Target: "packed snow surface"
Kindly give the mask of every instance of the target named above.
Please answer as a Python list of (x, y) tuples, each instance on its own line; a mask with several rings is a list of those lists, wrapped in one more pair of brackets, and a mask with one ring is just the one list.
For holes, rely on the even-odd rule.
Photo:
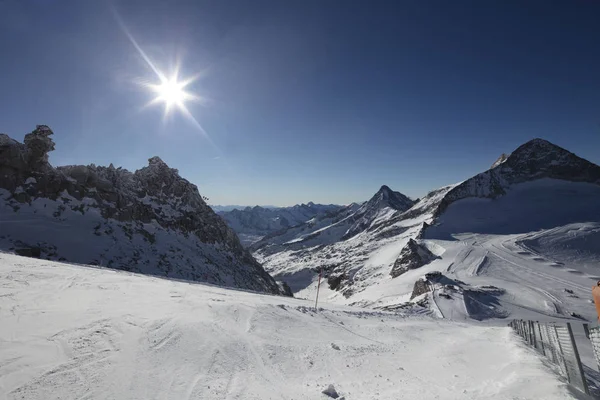
[(319, 399), (331, 384), (344, 399), (571, 399), (565, 384), (505, 326), (495, 327), (433, 319), (429, 316), (411, 316), (325, 304), (317, 314), (307, 301), (145, 276), (126, 272), (36, 260), (0, 253), (0, 399)]

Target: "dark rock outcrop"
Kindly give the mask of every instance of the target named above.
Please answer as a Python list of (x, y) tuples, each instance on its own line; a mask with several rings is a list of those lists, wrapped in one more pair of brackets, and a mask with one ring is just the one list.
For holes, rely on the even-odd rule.
[(508, 159), (509, 155), (502, 153), (500, 157), (494, 162), (490, 168), (491, 169), (492, 169), (500, 165)]
[(345, 275), (345, 273), (333, 273), (328, 276), (327, 281), (328, 284), (331, 290), (337, 290), (340, 285), (344, 279), (347, 279)]
[(395, 262), (390, 273), (393, 278), (397, 277), (413, 269), (419, 268), (429, 263), (437, 257), (424, 246), (413, 239), (410, 239), (407, 244), (402, 250)]
[(412, 300), (417, 297), (423, 294), (431, 291), (430, 285), (428, 281), (424, 278), (423, 278), (416, 281), (413, 287), (413, 290), (411, 294), (410, 300)]
[[(39, 207), (55, 209), (54, 214), (48, 215), (47, 224), (53, 226), (63, 223), (67, 213), (76, 225), (94, 224), (89, 237), (56, 238), (74, 246), (99, 241), (98, 237), (108, 236), (119, 250), (105, 249), (101, 255), (92, 245), (89, 258), (81, 253), (66, 258), (71, 262), (92, 263), (98, 259), (112, 267), (140, 272), (150, 271), (172, 277), (202, 281), (273, 293), (281, 293), (279, 286), (273, 279), (240, 243), (236, 235), (204, 201), (195, 185), (180, 177), (177, 170), (171, 168), (158, 157), (151, 157), (147, 166), (132, 173), (123, 168), (78, 165), (53, 168), (48, 162), (48, 152), (54, 150), (54, 143), (51, 138), (52, 132), (48, 126), (38, 125), (36, 129), (25, 136), (23, 144), (0, 133), (0, 188), (5, 191), (0, 200), (6, 207), (1, 209), (36, 214)], [(43, 233), (15, 231), (11, 240), (31, 241)], [(66, 244), (58, 247), (56, 257), (63, 252), (75, 254)], [(49, 240), (40, 236), (37, 241)], [(114, 232), (117, 227), (120, 235)]]

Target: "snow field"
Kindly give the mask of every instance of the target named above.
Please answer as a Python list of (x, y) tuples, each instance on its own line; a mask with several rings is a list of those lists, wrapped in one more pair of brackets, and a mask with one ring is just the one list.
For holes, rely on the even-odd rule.
[(326, 398), (321, 392), (331, 383), (345, 399), (515, 399), (556, 399), (571, 398), (564, 384), (506, 327), (491, 327), (331, 305), (315, 313), (308, 301), (218, 288), (206, 285), (172, 281), (122, 272), (29, 259), (0, 253), (0, 399), (311, 399)]

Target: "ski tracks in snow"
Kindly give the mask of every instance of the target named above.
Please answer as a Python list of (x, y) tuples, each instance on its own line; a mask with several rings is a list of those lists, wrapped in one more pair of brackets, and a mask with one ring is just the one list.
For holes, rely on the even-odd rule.
[(81, 399), (95, 397), (91, 391), (95, 382), (104, 380), (112, 367), (115, 353), (119, 351), (117, 346), (119, 333), (113, 327), (110, 320), (102, 319), (80, 328), (60, 332), (47, 339), (57, 345), (57, 360), (66, 359), (67, 361), (54, 366), (32, 381), (13, 390), (10, 394), (17, 399), (40, 398), (54, 398), (57, 391), (65, 390), (67, 385), (71, 398)]

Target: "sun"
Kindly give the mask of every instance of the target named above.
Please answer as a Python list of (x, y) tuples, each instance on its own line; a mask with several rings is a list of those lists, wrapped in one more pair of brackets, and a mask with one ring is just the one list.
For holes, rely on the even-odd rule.
[(189, 79), (180, 82), (176, 73), (170, 78), (160, 75), (161, 84), (149, 84), (148, 86), (157, 96), (150, 102), (151, 104), (160, 103), (165, 103), (165, 114), (168, 114), (172, 110), (174, 106), (183, 111), (186, 111), (186, 101), (196, 100), (196, 96), (186, 91), (185, 89), (187, 85), (193, 81)]

